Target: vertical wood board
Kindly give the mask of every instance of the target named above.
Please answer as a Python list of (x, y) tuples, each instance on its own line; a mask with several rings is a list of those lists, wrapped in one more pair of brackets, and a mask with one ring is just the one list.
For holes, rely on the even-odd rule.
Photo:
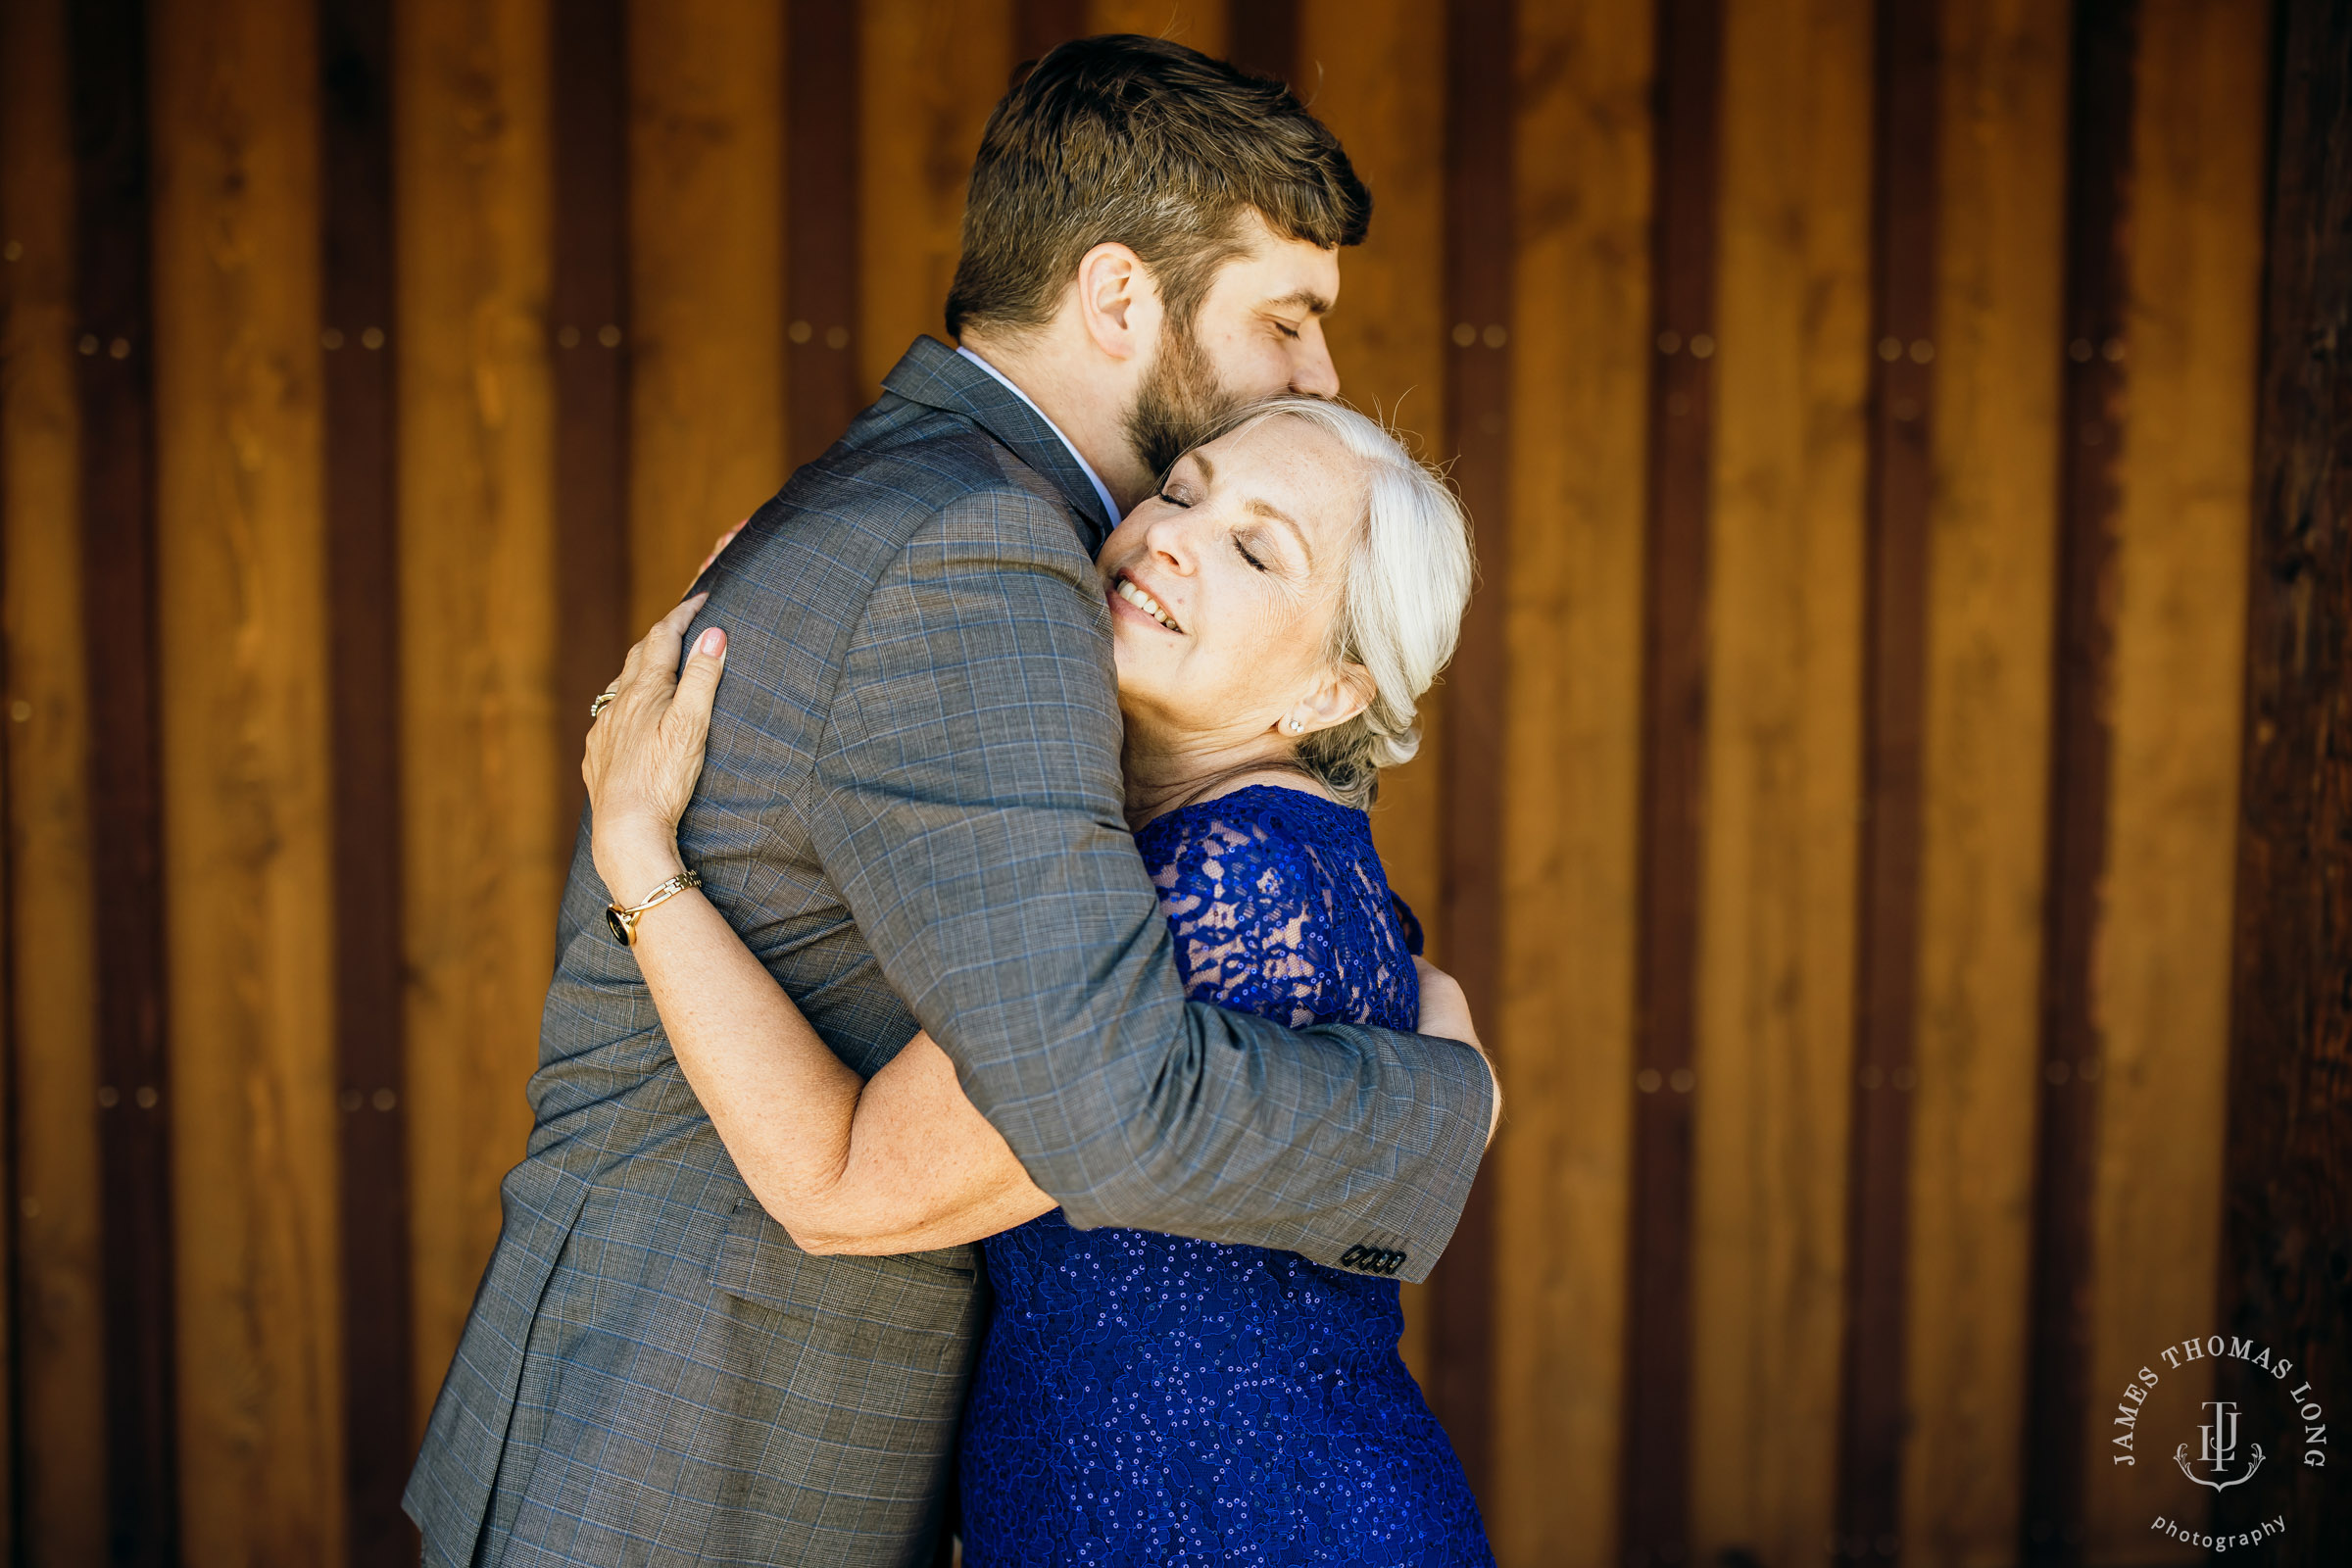
[(167, 962), (157, 627), (150, 46), (144, 6), (110, 0), (69, 9), (73, 93), (82, 615), (90, 710), (89, 788), (95, 926), (97, 1054), (109, 1552), (116, 1564), (171, 1564), (179, 1553), (173, 1251)]
[(2132, 176), (2137, 0), (2080, 0), (2070, 15), (2065, 168), (2059, 469), (2043, 932), (2038, 978), (2038, 1074), (2029, 1286), (2029, 1337), (2023, 1372), (2027, 1412), (2021, 1447), (2021, 1549), (2029, 1566), (2078, 1562), (2084, 1535), (2084, 1425), (2090, 1402), (2091, 1211), (2105, 1038), (2092, 988), (2096, 925), (2111, 846), (2107, 813), (2111, 795), (2116, 462), (2122, 433), (2125, 260)]
[(1516, 1568), (1610, 1564), (1620, 1478), (1616, 1448), (1629, 1389), (1622, 1365), (1634, 1036), (1634, 932), (1640, 743), (1644, 395), (1650, 368), (1651, 74), (1654, 23), (1646, 7), (1586, 8), (1524, 4), (1519, 18), (1518, 273), (1513, 310), (1512, 559), (1505, 591), (1510, 676), (1506, 748), (1504, 1001), (1498, 1020), (1507, 1130), (1490, 1157), (1497, 1182), (1495, 1463), (1486, 1519), (1500, 1561)]
[[(553, 11), (554, 244), (550, 302), (556, 408), (557, 597), (562, 608), (557, 654), (558, 712), (581, 712), (617, 673), (634, 635), (629, 616), (629, 369), (630, 366), (628, 11), (627, 0), (576, 0)], [(564, 821), (575, 821), (586, 797), (577, 758), (560, 751), (557, 761)]]
[(1013, 50), (1016, 67), (1033, 63), (1063, 41), (1089, 32), (1087, 0), (1013, 0)]
[(2062, 171), (2048, 151), (2064, 142), (2066, 18), (2053, 8), (2010, 0), (1998, 5), (1944, 5), (1936, 359), (1937, 379), (1928, 592), (1917, 1032), (1915, 1041), (1907, 1399), (1917, 1417), (1904, 1451), (1904, 1560), (1943, 1568), (2004, 1558), (2016, 1542), (2027, 1262), (2047, 746), (2055, 514)]
[[(1503, 994), (1503, 780), (1510, 674), (1503, 591), (1510, 580), (1511, 335), (1515, 268), (1515, 60), (1517, 6), (1513, 0), (1462, 0), (1448, 9), (1446, 37), (1446, 236), (1449, 475), (1477, 533), (1480, 575), (1465, 612), (1453, 663), (1441, 768), (1439, 912), (1448, 965), (1476, 1015), (1497, 1018)], [(1483, 1168), (1430, 1287), (1429, 1393), (1475, 1491), (1493, 1494), (1494, 1206), (1496, 1178), (1493, 1164)]]
[(9, 965), (7, 1005), (13, 1261), (8, 1307), (14, 1366), (15, 1548), (29, 1562), (96, 1562), (106, 1554), (106, 1458), (99, 1163), (96, 1115), (96, 958), (79, 519), (79, 416), (74, 376), (74, 181), (64, 0), (28, 0), (0, 9), (0, 631), (4, 639)]
[[(2091, 1558), (2192, 1556), (2169, 1543), (2151, 1552), (2148, 1520), (2186, 1512), (2170, 1440), (2156, 1429), (2135, 1465), (2114, 1465), (2107, 1413), (2124, 1384), (2168, 1343), (2212, 1330), (2219, 1252), (2233, 837), (2236, 814), (2265, 148), (2268, 8), (2253, 1), (2144, 0), (2142, 9), (2126, 344), (2129, 382), (2117, 518), (2111, 845), (2091, 979), (2105, 1033), (2094, 1212), (2086, 1527)], [(2193, 1411), (2197, 1401), (2174, 1388), (2164, 1408)]]
[(716, 537), (764, 502), (786, 479), (783, 34), (781, 7), (734, 5), (721, 0), (630, 0), (630, 311), (629, 635), (634, 639), (677, 602)]
[(548, 16), (540, 0), (423, 0), (395, 9), (395, 46), (399, 354), (402, 748), (411, 1139), (418, 1430), (449, 1361), (500, 1226), (497, 1183), (521, 1154), (532, 1119), (523, 1096), (553, 957), (549, 944), (572, 833), (559, 818), (556, 756), (578, 746), (586, 715), (555, 712), (554, 410), (545, 322), (550, 290), (551, 186)]
[(1295, 90), (1313, 91), (1313, 74), (1300, 75), (1300, 0), (1229, 0), (1226, 10), (1223, 53), (1234, 65), (1246, 71), (1291, 83)]
[(168, 0), (152, 11), (157, 162), (155, 220), (159, 594), (174, 1139), (173, 1187), (178, 1249), (182, 1550), (196, 1561), (341, 1562), (344, 1544), (335, 1015), (318, 295), (317, 62), (310, 15), (252, 0), (220, 6)]
[(1880, 0), (1873, 17), (1870, 334), (1875, 363), (1869, 397), (1863, 585), (1855, 974), (1838, 1467), (1837, 1531), (1847, 1553), (1900, 1548), (1902, 1446), (1911, 1423), (1905, 1394), (1909, 1199), (1915, 1070), (1923, 795), (1922, 781), (1932, 439), (1937, 412), (1936, 249), (1939, 197), (1940, 4), (1920, 0)]
[(944, 307), (960, 248), (960, 227), (970, 171), (987, 116), (1004, 94), (1014, 62), (1012, 8), (1007, 0), (872, 0), (862, 8), (859, 166), (861, 241), (860, 318), (855, 339), (863, 399), (878, 396), (881, 379), (918, 334), (946, 340)]
[(1088, 34), (1130, 33), (1169, 39), (1214, 58), (1223, 58), (1226, 51), (1227, 5), (1215, 0), (1086, 0), (1085, 24)]
[(859, 368), (860, 282), (860, 21), (853, 11), (828, 0), (789, 0), (786, 50), (786, 211), (787, 462), (795, 467), (816, 459), (836, 440), (866, 400)]
[(341, 1137), (340, 1225), (347, 1555), (351, 1568), (392, 1568), (416, 1557), (416, 1535), (400, 1506), (415, 1449), (413, 1319), (403, 990), (402, 843), (399, 791), (398, 563), (393, 358), (368, 336), (395, 331), (390, 5), (384, 0), (321, 0), (318, 14), (321, 369), (327, 667), (332, 774), (337, 1119)]
[(1716, 399), (1715, 368), (1724, 31), (1723, 0), (1658, 0), (1656, 22), (1650, 329), (1653, 347), (1646, 412), (1640, 785), (1636, 919), (1636, 1062), (1628, 1220), (1625, 1376), (1642, 1396), (1624, 1400), (1618, 1553), (1632, 1562), (1682, 1562), (1690, 1549), (1691, 1523), (1693, 1112), (1699, 909), (1710, 688), (1708, 606)]
[[(2277, 13), (2261, 378), (2257, 417), (2243, 787), (2238, 843), (2225, 1249), (2221, 1306), (2224, 1332), (2281, 1348), (2316, 1393), (2352, 1387), (2352, 1364), (2334, 1262), (2314, 1270), (2308, 1238), (2331, 1238), (2338, 1257), (2352, 1235), (2346, 1163), (2352, 1149), (2352, 999), (2340, 982), (2352, 962), (2352, 388), (2338, 344), (2352, 339), (2352, 11), (2280, 7)], [(2216, 1530), (2234, 1534), (2290, 1514), (2296, 1533), (2274, 1549), (2280, 1568), (2319, 1568), (2333, 1543), (2352, 1538), (2352, 1491), (2337, 1470), (2312, 1466), (2271, 1376), (2235, 1360), (2224, 1363), (2216, 1393), (2261, 1414), (2294, 1464), (2263, 1471), (2218, 1499)]]
[(1858, 0), (1735, 0), (1726, 8), (1722, 193), (1706, 802), (1699, 930), (1692, 1381), (1693, 1550), (1703, 1556), (1741, 1547), (1773, 1562), (1815, 1556), (1833, 1526), (1853, 988), (1869, 249), (1871, 8)]

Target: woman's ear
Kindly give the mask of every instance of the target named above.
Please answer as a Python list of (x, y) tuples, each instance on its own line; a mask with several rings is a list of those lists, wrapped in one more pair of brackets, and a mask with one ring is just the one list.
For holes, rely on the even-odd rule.
[(1090, 249), (1080, 261), (1077, 278), (1077, 307), (1081, 323), (1096, 346), (1112, 360), (1127, 361), (1137, 358), (1153, 339), (1158, 325), (1159, 305), (1156, 287), (1141, 259), (1128, 245), (1106, 241)]
[(1296, 735), (1338, 727), (1363, 712), (1378, 694), (1375, 683), (1363, 665), (1346, 662), (1327, 670), (1300, 701), (1293, 705), (1280, 725), (1287, 734)]

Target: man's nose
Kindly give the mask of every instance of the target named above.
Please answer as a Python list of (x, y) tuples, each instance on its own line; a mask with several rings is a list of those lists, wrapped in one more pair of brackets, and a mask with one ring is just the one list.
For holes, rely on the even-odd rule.
[(1319, 320), (1311, 318), (1302, 328), (1293, 350), (1291, 389), (1296, 393), (1324, 398), (1336, 398), (1340, 389), (1340, 379)]

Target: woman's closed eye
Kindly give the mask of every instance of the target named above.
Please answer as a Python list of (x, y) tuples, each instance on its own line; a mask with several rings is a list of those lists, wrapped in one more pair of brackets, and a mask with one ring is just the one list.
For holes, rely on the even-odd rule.
[(1255, 570), (1261, 573), (1267, 572), (1269, 568), (1261, 559), (1253, 553), (1242, 536), (1236, 535), (1233, 541), (1236, 551), (1247, 564)]

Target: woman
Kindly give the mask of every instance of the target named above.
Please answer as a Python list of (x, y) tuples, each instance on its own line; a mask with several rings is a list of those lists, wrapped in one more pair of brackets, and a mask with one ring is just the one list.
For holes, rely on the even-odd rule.
[[(678, 1060), (755, 1195), (807, 1250), (889, 1254), (981, 1239), (996, 1303), (965, 1417), (960, 1458), (963, 1544), (973, 1568), (1067, 1562), (1309, 1562), (1471, 1564), (1492, 1562), (1459, 1464), (1396, 1351), (1401, 1319), (1394, 1281), (1323, 1268), (1294, 1254), (1117, 1229), (1074, 1231), (961, 1093), (947, 1055), (922, 1034), (868, 1082), (838, 1061), (710, 904), (687, 890), (641, 918), (635, 950)], [(1293, 1025), (1343, 1018), (1409, 1030), (1420, 1015), (1417, 927), (1389, 890), (1364, 816), (1379, 770), (1413, 756), (1416, 701), (1451, 653), (1472, 571), (1463, 518), (1448, 492), (1372, 420), (1332, 404), (1288, 398), (1253, 411), (1225, 435), (1186, 455), (1106, 542), (1100, 557), (1123, 710), (1128, 821), (1158, 885), (1191, 995)], [(723, 632), (707, 630), (672, 686), (690, 600), (632, 652), (615, 699), (591, 730), (587, 760), (597, 867), (615, 898), (631, 902), (682, 873), (673, 832), (691, 795), (724, 655)]]

